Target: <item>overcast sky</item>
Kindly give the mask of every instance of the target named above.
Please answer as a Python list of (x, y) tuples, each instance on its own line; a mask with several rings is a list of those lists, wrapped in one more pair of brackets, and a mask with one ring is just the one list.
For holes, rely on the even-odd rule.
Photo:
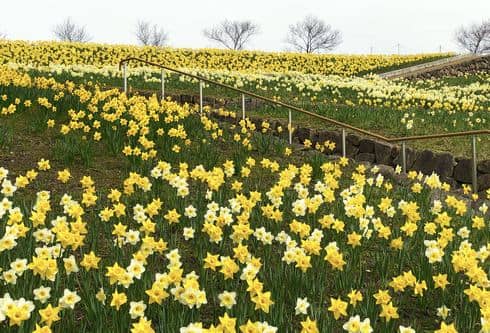
[(94, 42), (132, 44), (136, 43), (134, 36), (135, 25), (138, 19), (149, 20), (162, 26), (169, 34), (169, 46), (195, 48), (216, 46), (203, 37), (202, 30), (224, 19), (251, 19), (260, 26), (261, 33), (253, 39), (247, 48), (273, 51), (285, 50), (284, 40), (289, 25), (310, 14), (317, 16), (342, 32), (344, 42), (332, 53), (371, 53), (371, 47), (374, 53), (396, 53), (399, 42), (401, 53), (437, 52), (441, 46), (442, 51), (458, 51), (453, 41), (454, 30), (461, 25), (480, 21), (490, 17), (490, 0), (298, 0), (244, 0), (238, 1), (226, 0), (134, 0), (0, 0), (0, 31), (6, 32), (10, 39), (38, 40), (51, 40), (53, 26), (69, 16), (77, 23), (85, 25)]

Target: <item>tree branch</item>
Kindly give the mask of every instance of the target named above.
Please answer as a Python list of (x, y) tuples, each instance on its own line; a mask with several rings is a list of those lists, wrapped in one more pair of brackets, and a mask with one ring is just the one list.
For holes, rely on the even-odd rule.
[(304, 20), (292, 25), (290, 25), (288, 34), (285, 41), (293, 47), (296, 51), (309, 53), (332, 50), (342, 42), (341, 34), (340, 31), (332, 29), (330, 25), (326, 25), (324, 21), (312, 16), (307, 16)]
[(259, 33), (258, 26), (250, 21), (231, 21), (225, 20), (219, 24), (219, 25), (203, 31), (204, 36), (210, 40), (217, 42), (229, 49), (238, 50), (242, 50), (253, 36)]

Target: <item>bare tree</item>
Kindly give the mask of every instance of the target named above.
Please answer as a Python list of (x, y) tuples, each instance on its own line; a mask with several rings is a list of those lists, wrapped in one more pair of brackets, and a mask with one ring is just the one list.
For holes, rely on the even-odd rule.
[(71, 42), (87, 42), (92, 38), (88, 34), (84, 26), (80, 26), (72, 22), (71, 18), (67, 18), (67, 19), (54, 27), (53, 32), (56, 37), (62, 41)]
[(203, 32), (204, 36), (211, 40), (219, 43), (229, 49), (236, 50), (243, 50), (245, 46), (253, 36), (259, 33), (259, 26), (250, 21), (232, 21), (226, 20), (215, 26), (210, 29), (205, 29)]
[(136, 26), (136, 30), (135, 34), (138, 41), (139, 42), (143, 45), (150, 45), (151, 41), (151, 30), (150, 25), (148, 22), (138, 21), (137, 25)]
[(165, 33), (164, 29), (159, 27), (155, 24), (153, 26), (147, 21), (138, 21), (136, 28), (135, 34), (137, 39), (142, 45), (149, 46), (149, 45), (154, 46), (163, 46), (168, 39), (167, 33)]
[(332, 50), (342, 42), (341, 32), (333, 29), (322, 20), (312, 16), (307, 16), (301, 21), (289, 26), (289, 32), (286, 41), (289, 44), (296, 50), (300, 52), (312, 53)]
[(457, 43), (461, 48), (465, 49), (470, 52), (475, 53), (483, 53), (490, 52), (490, 19), (479, 24), (473, 24), (467, 27), (461, 27), (457, 30), (455, 35), (455, 39)]

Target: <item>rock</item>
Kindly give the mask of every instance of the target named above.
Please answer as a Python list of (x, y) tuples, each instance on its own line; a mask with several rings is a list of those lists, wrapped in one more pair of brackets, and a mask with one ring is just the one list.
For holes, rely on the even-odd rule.
[(490, 160), (484, 160), (479, 162), (477, 168), (478, 168), (478, 172), (485, 174), (490, 174)]
[(192, 104), (193, 100), (193, 97), (189, 95), (180, 95), (180, 101), (181, 103), (185, 103)]
[[(212, 97), (203, 97), (203, 103), (204, 105), (213, 106), (216, 104), (216, 99)], [(199, 99), (198, 102), (196, 103), (199, 103)]]
[(457, 189), (461, 188), (461, 184), (457, 182), (457, 181), (452, 178), (448, 177), (449, 178), (442, 178), (441, 181), (449, 184), (452, 190), (453, 189)]
[[(406, 150), (406, 156), (407, 170), (412, 170), (415, 162), (418, 158), (419, 152), (411, 148), (407, 147)], [(394, 149), (395, 154), (395, 158), (393, 160), (393, 166), (398, 166), (396, 165), (402, 166), (402, 150), (400, 146), (398, 149)]]
[(170, 94), (171, 95), (166, 94), (165, 97), (165, 99), (170, 98), (171, 102), (172, 101), (180, 102), (181, 98), (181, 96), (180, 95)]
[(374, 146), (375, 154), (376, 161), (378, 164), (393, 165), (393, 154), (392, 156), (393, 148), (394, 146), (390, 144), (379, 142), (375, 142)]
[(435, 159), (435, 166), (434, 171), (444, 179), (449, 179), (453, 174), (455, 162), (454, 156), (449, 153), (436, 153), (434, 157)]
[(375, 145), (374, 141), (369, 139), (361, 139), (359, 142), (359, 152), (362, 153), (374, 153)]
[(260, 117), (252, 116), (251, 118), (250, 116), (250, 121), (255, 125), (256, 129), (256, 130), (260, 130), (262, 127), (262, 123), (264, 120), (264, 119)]
[(361, 138), (357, 135), (351, 133), (349, 134), (348, 134), (346, 138), (348, 142), (355, 146), (359, 146)]
[(455, 162), (454, 158), (451, 154), (447, 153), (435, 153), (429, 150), (423, 150), (420, 154), (414, 164), (413, 167), (414, 170), (419, 171), (427, 175), (431, 174), (434, 172), (438, 174), (442, 179), (446, 179), (452, 176)]
[(358, 161), (357, 164), (364, 165), (366, 169), (370, 169), (374, 166), (373, 165), (371, 162), (367, 161)]
[(226, 117), (217, 113), (211, 113), (211, 116), (216, 119), (220, 121), (227, 121), (228, 117)]
[(327, 140), (335, 143), (335, 149), (331, 152), (333, 153), (337, 153), (337, 154), (342, 152), (341, 143), (341, 135), (337, 132), (333, 131), (321, 130), (323, 131), (318, 131), (314, 133), (311, 137), (314, 146), (317, 143), (323, 144)]
[(348, 157), (355, 158), (357, 155), (359, 151), (358, 147), (351, 143), (352, 142), (347, 141), (346, 156)]
[(433, 168), (432, 163), (433, 165), (434, 154), (432, 151), (428, 150), (423, 150), (419, 155), (414, 163), (413, 168), (415, 171), (419, 171), (425, 174), (430, 174), (430, 170)]
[(380, 164), (381, 165), (377, 165), (377, 166), (379, 170), (379, 174), (383, 175), (386, 178), (394, 179), (396, 174), (394, 168), (391, 166)]
[(478, 191), (485, 191), (488, 189), (490, 189), (490, 174), (484, 174), (478, 177)]
[(312, 131), (310, 134), (310, 135), (313, 145), (317, 145), (315, 144), (321, 142), (326, 141), (322, 139), (325, 137), (322, 130), (312, 130)]
[[(253, 110), (253, 100), (251, 98), (247, 98), (246, 96), (245, 101), (245, 112)], [(243, 99), (239, 98), (236, 103), (238, 104), (236, 105), (240, 107), (240, 114), (242, 111), (242, 100)]]
[(359, 153), (356, 158), (358, 161), (374, 163), (376, 156), (375, 158), (375, 154), (371, 153)]
[(216, 99), (214, 107), (217, 108), (224, 108), (226, 104), (225, 100), (221, 99)]
[(453, 177), (455, 180), (461, 183), (465, 183), (468, 184), (472, 182), (472, 163), (471, 159), (469, 159), (463, 158), (465, 159), (460, 159), (454, 168)]
[(271, 120), (270, 123), (270, 127), (274, 134), (277, 134), (277, 130), (280, 126), (284, 131), (284, 127), (281, 121), (277, 120)]
[[(359, 150), (358, 145), (361, 138), (359, 136), (352, 134), (347, 134), (346, 139), (346, 156), (352, 158), (353, 158), (358, 154)], [(340, 146), (339, 152), (342, 153), (342, 147)], [(341, 142), (341, 138), (342, 138), (341, 133), (339, 133), (340, 137)]]
[(311, 132), (309, 128), (302, 127), (298, 127), (293, 133), (293, 137), (298, 139), (298, 140), (302, 145), (306, 139), (310, 139), (310, 132)]
[(410, 184), (411, 184), (412, 181), (409, 179), (408, 178), (407, 174), (403, 173), (399, 173), (401, 174), (395, 174), (395, 175), (394, 179), (396, 183), (401, 185), (406, 186)]
[(255, 109), (262, 108), (265, 104), (266, 106), (266, 102), (262, 101), (264, 100), (255, 99), (254, 97), (253, 102), (254, 100), (253, 105), (253, 106)]

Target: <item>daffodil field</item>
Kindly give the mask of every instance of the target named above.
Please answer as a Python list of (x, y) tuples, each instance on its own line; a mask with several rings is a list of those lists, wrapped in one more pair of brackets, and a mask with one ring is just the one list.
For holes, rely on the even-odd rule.
[(373, 55), (369, 56), (359, 55), (323, 55), (288, 53), (277, 53), (254, 51), (230, 51), (211, 49), (196, 50), (192, 49), (182, 49), (126, 46), (122, 45), (82, 44), (47, 42), (1, 41), (0, 46), (0, 63), (14, 62), (27, 64), (44, 65), (56, 64), (65, 65), (83, 64), (96, 66), (117, 65), (121, 59), (129, 57), (138, 57), (172, 67), (181, 68), (193, 68), (236, 71), (255, 73), (260, 72), (275, 73), (294, 72), (317, 74), (337, 74), (346, 76), (399, 68), (408, 64), (413, 64), (445, 58), (452, 54), (388, 55)]
[[(287, 145), (264, 124), (259, 132), (250, 120), (238, 120), (234, 110), (205, 110), (201, 115), (198, 106), (121, 92), (110, 88), (122, 83), (115, 65), (121, 57), (146, 52), (156, 60), (172, 59), (187, 68), (206, 59), (209, 69), (193, 69), (200, 74), (284, 98), (290, 93), (302, 103), (334, 98), (350, 107), (384, 106), (396, 114), (409, 113), (404, 128), (411, 119), (411, 110), (418, 115), (426, 112), (425, 122), (445, 118), (443, 126), (488, 128), (488, 76), (482, 75), (466, 86), (443, 82), (385, 82), (374, 76), (359, 77), (325, 76), (317, 56), (305, 73), (268, 74), (252, 72), (257, 68), (279, 72), (293, 70), (281, 60), (259, 52), (248, 57), (248, 72), (221, 72), (213, 51), (197, 53), (172, 51), (162, 56), (154, 49), (48, 43), (0, 42), (0, 133), (0, 332), (243, 332), (345, 332), (354, 333), (387, 332), (414, 333), (490, 332), (490, 239), (488, 202), (490, 191), (484, 197), (456, 195), (438, 176), (413, 173), (386, 178), (376, 166), (357, 164), (345, 158), (328, 157), (321, 151), (333, 149), (332, 142), (317, 142), (311, 148)], [(387, 58), (355, 61), (347, 56), (332, 72), (359, 73), (409, 60)], [(131, 85), (157, 85), (158, 72), (138, 67), (131, 74)], [(172, 76), (168, 81), (184, 91), (194, 84)], [(230, 67), (243, 59), (228, 52)], [(216, 116), (232, 118), (233, 122), (218, 121)]]
[[(389, 136), (402, 136), (484, 129), (488, 128), (490, 119), (490, 78), (487, 72), (450, 82), (443, 80), (383, 80), (374, 73), (450, 56), (450, 54), (408, 55), (379, 56), (306, 55), (293, 53), (235, 52), (216, 50), (196, 50), (90, 44), (72, 44), (41, 42), (2, 42), (0, 46), (0, 62), (12, 68), (25, 71), (32, 75), (51, 76), (61, 81), (68, 80), (78, 83), (92, 80), (109, 87), (121, 87), (121, 71), (118, 67), (119, 61), (125, 57), (134, 56), (152, 61), (292, 104), (344, 122)], [(160, 90), (161, 70), (147, 67), (137, 62), (131, 62), (129, 68), (129, 83), (133, 89)], [(450, 140), (437, 140), (414, 143), (417, 148), (430, 148), (436, 150), (450, 149), (452, 153), (461, 156), (468, 155), (468, 142), (464, 137)], [(166, 87), (185, 94), (197, 94), (197, 81), (166, 71)], [(239, 106), (240, 96), (208, 84), (204, 92), (206, 96), (221, 98), (236, 99)], [(261, 116), (285, 118), (288, 110), (266, 105), (255, 111)], [(488, 138), (479, 138), (484, 154), (490, 154), (490, 142)], [(296, 122), (308, 124), (312, 119), (299, 117)]]

